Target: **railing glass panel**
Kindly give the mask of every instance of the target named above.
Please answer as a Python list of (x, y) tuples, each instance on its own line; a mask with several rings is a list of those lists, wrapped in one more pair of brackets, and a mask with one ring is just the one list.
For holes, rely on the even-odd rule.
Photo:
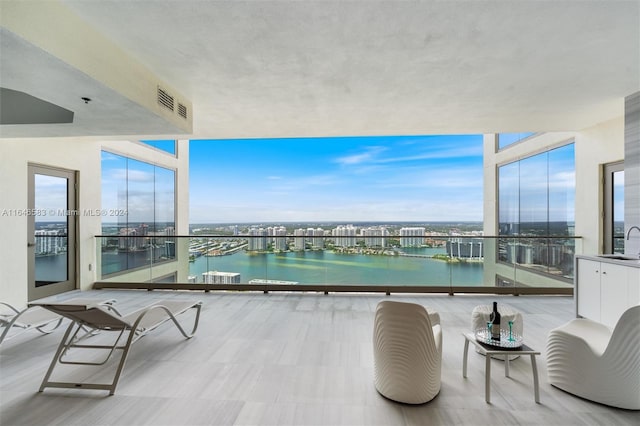
[[(329, 244), (324, 248), (310, 248), (303, 250), (275, 250), (267, 235), (267, 242), (257, 242), (260, 237), (198, 236), (126, 237), (99, 236), (97, 242), (99, 264), (98, 282), (168, 282), (198, 284), (223, 284), (288, 285), (294, 291), (297, 285), (392, 287), (406, 286), (439, 289), (462, 287), (486, 288), (505, 287), (572, 288), (574, 258), (578, 237), (432, 237), (430, 247), (367, 247), (362, 244), (346, 248), (333, 247)], [(296, 247), (295, 237), (287, 237), (286, 247)]]

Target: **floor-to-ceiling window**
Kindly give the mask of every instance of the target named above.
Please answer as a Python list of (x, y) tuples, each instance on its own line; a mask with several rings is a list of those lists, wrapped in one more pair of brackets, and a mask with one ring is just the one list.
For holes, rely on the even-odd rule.
[(102, 276), (142, 267), (147, 267), (152, 264), (174, 259), (176, 251), (175, 246), (175, 171), (109, 152), (103, 150), (101, 159), (102, 167), (102, 236), (100, 240), (102, 257)]
[(572, 238), (574, 233), (575, 176), (574, 144), (572, 143), (501, 166), (498, 170), (499, 228), (500, 242), (498, 246), (498, 261), (514, 264), (531, 270), (567, 279), (573, 276), (573, 266), (574, 242)]

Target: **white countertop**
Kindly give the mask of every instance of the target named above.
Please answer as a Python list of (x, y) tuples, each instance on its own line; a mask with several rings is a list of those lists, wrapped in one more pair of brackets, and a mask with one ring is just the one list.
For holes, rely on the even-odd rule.
[(576, 255), (576, 258), (608, 263), (622, 265), (631, 267), (640, 268), (640, 257), (636, 256), (615, 254), (616, 255)]

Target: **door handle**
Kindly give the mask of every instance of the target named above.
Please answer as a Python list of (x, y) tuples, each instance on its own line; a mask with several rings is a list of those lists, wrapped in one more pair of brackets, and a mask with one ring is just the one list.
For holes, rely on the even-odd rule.
[(29, 242), (28, 242), (27, 245), (27, 247), (33, 247), (37, 244)]

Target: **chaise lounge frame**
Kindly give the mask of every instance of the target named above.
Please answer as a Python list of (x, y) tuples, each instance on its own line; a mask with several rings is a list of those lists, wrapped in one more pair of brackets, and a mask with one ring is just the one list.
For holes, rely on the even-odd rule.
[[(22, 333), (31, 329), (35, 329), (43, 334), (48, 334), (58, 328), (62, 322), (63, 318), (56, 314), (42, 309), (38, 307), (30, 307), (20, 310), (9, 304), (1, 301), (0, 305), (5, 307), (13, 313), (11, 314), (0, 315), (0, 326), (4, 329), (0, 335), (0, 344), (4, 341), (12, 338)], [(9, 335), (10, 331), (16, 329), (20, 330)]]
[[(38, 305), (57, 314), (72, 320), (63, 337), (40, 387), (39, 393), (48, 387), (105, 390), (109, 391), (109, 396), (114, 394), (131, 347), (138, 340), (168, 321), (172, 321), (185, 338), (190, 339), (196, 332), (198, 325), (202, 302), (178, 301), (163, 300), (129, 314), (121, 316), (115, 312), (97, 304), (42, 303)], [(90, 365), (98, 366), (106, 364), (115, 352), (122, 350), (115, 374), (111, 383), (86, 383), (54, 381), (49, 380), (57, 364)], [(82, 337), (78, 338), (78, 332), (88, 329), (95, 332), (102, 331), (111, 331), (119, 333), (113, 344), (81, 344)], [(70, 349), (91, 350), (107, 350), (107, 355), (100, 361), (67, 360), (65, 356)], [(193, 327), (190, 332), (186, 331), (176, 317), (190, 310), (196, 309)], [(126, 341), (121, 345), (122, 336), (126, 336)]]
[[(0, 326), (4, 329), (0, 335), (0, 344), (13, 338), (28, 330), (35, 329), (43, 334), (50, 334), (60, 326), (64, 318), (56, 313), (43, 308), (36, 303), (20, 310), (8, 303), (0, 302), (0, 306), (6, 307), (5, 311), (12, 312), (12, 314), (4, 314), (0, 315)], [(81, 298), (76, 298), (63, 302), (57, 303), (83, 304), (88, 304), (93, 302), (89, 299)], [(113, 305), (116, 301), (115, 299), (111, 299), (99, 303), (107, 307), (116, 312), (117, 311)], [(14, 329), (19, 329), (14, 333), (9, 333)]]

